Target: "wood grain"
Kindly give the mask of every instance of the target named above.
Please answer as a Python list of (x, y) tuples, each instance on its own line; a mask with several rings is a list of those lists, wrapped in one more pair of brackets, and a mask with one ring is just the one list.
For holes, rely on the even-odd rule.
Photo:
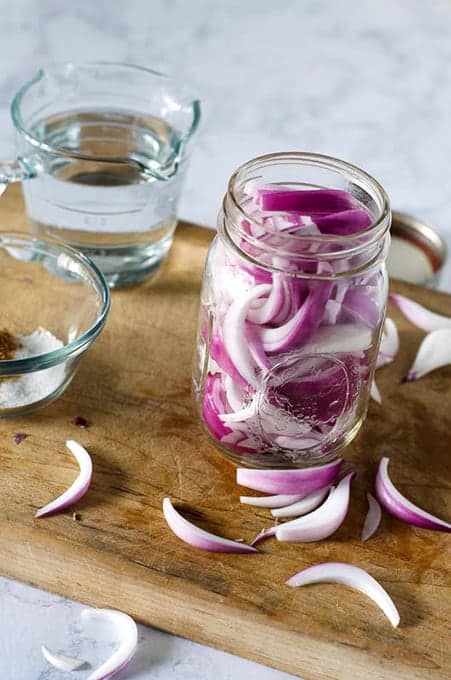
[[(161, 502), (166, 494), (192, 519), (204, 527), (232, 538), (250, 539), (270, 521), (265, 511), (240, 507), (233, 466), (223, 459), (202, 433), (191, 403), (190, 380), (201, 272), (211, 232), (189, 225), (180, 225), (168, 263), (153, 282), (113, 293), (112, 309), (104, 333), (86, 355), (70, 388), (55, 404), (32, 416), (0, 422), (0, 573), (93, 605), (115, 607), (128, 612), (140, 621), (313, 680), (364, 678), (371, 680), (441, 680), (451, 677), (450, 536), (411, 528), (385, 516), (379, 533), (364, 545), (359, 539), (365, 509), (365, 492), (372, 486), (378, 458), (389, 454), (393, 478), (410, 498), (445, 518), (451, 517), (450, 468), (451, 398), (451, 367), (436, 372), (415, 383), (400, 385), (423, 334), (390, 309), (400, 328), (402, 350), (394, 364), (377, 372), (384, 405), (371, 404), (369, 416), (357, 440), (346, 451), (346, 459), (358, 472), (349, 515), (340, 530), (329, 540), (316, 544), (288, 545), (267, 541), (260, 555), (216, 555), (189, 548), (169, 532), (162, 517)], [(285, 579), (303, 566), (327, 560), (350, 561), (365, 568), (387, 588), (401, 611), (401, 627), (394, 631), (376, 607), (361, 594), (332, 584), (292, 590), (282, 585)], [(69, 437), (78, 439), (92, 454), (95, 470), (91, 492), (77, 505), (78, 521), (74, 521), (71, 511), (47, 520), (34, 520), (35, 510), (60, 493), (73, 480), (76, 468), (63, 443)], [(25, 229), (22, 201), (14, 186), (0, 202), (3, 229)], [(395, 287), (440, 312), (451, 314), (450, 296), (399, 284)], [(80, 430), (70, 420), (79, 414), (92, 422), (88, 429)], [(11, 437), (17, 430), (31, 434), (17, 447)]]

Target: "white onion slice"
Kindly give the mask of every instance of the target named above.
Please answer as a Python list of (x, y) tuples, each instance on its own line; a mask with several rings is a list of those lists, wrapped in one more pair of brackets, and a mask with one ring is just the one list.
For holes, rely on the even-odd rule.
[(336, 488), (332, 487), (326, 501), (318, 508), (307, 515), (277, 526), (275, 534), (278, 541), (313, 542), (323, 540), (331, 535), (340, 527), (344, 520), (348, 511), (350, 496), (350, 487), (352, 479), (355, 473), (350, 473), (340, 481)]
[(41, 652), (44, 657), (52, 666), (61, 671), (70, 672), (84, 665), (86, 662), (83, 660), (58, 653), (52, 651), (44, 645), (41, 645)]
[(451, 329), (451, 318), (443, 315), (432, 312), (416, 302), (402, 295), (391, 293), (390, 298), (406, 318), (414, 325), (428, 332), (446, 328)]
[(399, 334), (395, 322), (390, 318), (388, 316), (385, 320), (380, 346), (376, 364), (376, 368), (379, 368), (393, 361), (399, 350)]
[(67, 440), (66, 446), (78, 462), (80, 469), (79, 475), (68, 489), (60, 496), (45, 506), (38, 510), (35, 516), (37, 518), (43, 518), (54, 514), (71, 506), (84, 496), (89, 488), (92, 476), (92, 461), (88, 452), (79, 444), (72, 440)]
[(422, 528), (446, 532), (451, 532), (451, 524), (444, 521), (418, 507), (402, 495), (393, 484), (389, 476), (388, 471), (389, 457), (383, 457), (380, 462), (376, 479), (376, 494), (379, 501), (386, 510), (395, 517), (412, 525)]
[(257, 497), (253, 496), (240, 496), (240, 503), (263, 508), (280, 508), (286, 506), (290, 506), (305, 497), (301, 494), (277, 494), (279, 495), (265, 496), (261, 496)]
[(367, 492), (367, 496), (369, 508), (362, 528), (361, 539), (364, 542), (370, 538), (376, 531), (379, 526), (382, 516), (381, 508), (378, 502), (370, 492)]
[(82, 619), (92, 619), (94, 618), (107, 619), (116, 626), (120, 635), (120, 646), (102, 665), (90, 674), (87, 680), (106, 680), (113, 677), (127, 665), (131, 660), (135, 653), (138, 641), (138, 632), (136, 624), (132, 618), (126, 614), (115, 610), (107, 609), (84, 609), (81, 614)]
[(299, 517), (310, 512), (319, 506), (329, 493), (330, 485), (320, 489), (289, 505), (271, 510), (272, 516), (277, 518), (292, 517)]
[(366, 595), (375, 602), (388, 618), (393, 627), (397, 627), (400, 621), (400, 617), (397, 609), (392, 599), (382, 586), (371, 576), (367, 572), (360, 568), (347, 563), (332, 562), (315, 565), (302, 570), (291, 577), (285, 582), (289, 586), (294, 587), (320, 583), (336, 583), (348, 586), (361, 592)]
[(413, 365), (404, 379), (404, 383), (414, 381), (424, 376), (434, 370), (442, 367), (451, 363), (451, 328), (447, 329), (441, 329), (430, 332), (423, 340), (420, 346)]
[(378, 387), (374, 379), (373, 380), (371, 385), (370, 394), (371, 398), (379, 404), (382, 404), (382, 398)]
[(253, 553), (258, 552), (255, 548), (245, 543), (224, 538), (203, 530), (182, 517), (174, 508), (169, 498), (165, 498), (163, 502), (163, 510), (164, 516), (169, 527), (178, 538), (187, 543), (193, 546), (207, 551), (216, 552), (245, 553)]
[(265, 493), (274, 494), (293, 494), (306, 495), (333, 483), (337, 477), (342, 463), (342, 458), (327, 464), (303, 469), (258, 469), (238, 468), (236, 478), (237, 484)]

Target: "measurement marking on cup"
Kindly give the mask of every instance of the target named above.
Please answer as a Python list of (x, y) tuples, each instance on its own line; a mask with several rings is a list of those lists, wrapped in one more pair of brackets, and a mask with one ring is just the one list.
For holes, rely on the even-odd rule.
[(145, 204), (140, 208), (131, 210), (119, 211), (107, 211), (97, 212), (93, 213), (92, 210), (84, 210), (72, 207), (68, 205), (52, 202), (45, 198), (45, 202), (52, 206), (54, 208), (59, 208), (66, 211), (81, 214), (101, 216), (113, 216), (122, 215), (139, 214), (145, 206)]

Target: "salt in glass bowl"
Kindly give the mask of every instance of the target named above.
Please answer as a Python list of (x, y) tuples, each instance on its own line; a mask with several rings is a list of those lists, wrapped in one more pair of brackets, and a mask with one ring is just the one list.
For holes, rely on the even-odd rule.
[[(82, 356), (103, 329), (110, 306), (110, 292), (103, 275), (96, 265), (81, 253), (56, 241), (19, 233), (0, 232), (0, 368), (0, 417), (22, 415), (42, 408), (60, 396), (72, 380)], [(18, 348), (5, 354), (5, 344), (12, 335)]]

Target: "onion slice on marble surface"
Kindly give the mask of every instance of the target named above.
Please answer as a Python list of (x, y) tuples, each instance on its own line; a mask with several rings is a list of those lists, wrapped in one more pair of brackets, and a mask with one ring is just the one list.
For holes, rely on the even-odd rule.
[(128, 615), (119, 611), (108, 609), (86, 609), (82, 611), (81, 616), (84, 620), (97, 618), (106, 620), (114, 624), (118, 631), (120, 638), (120, 644), (117, 650), (100, 666), (90, 674), (87, 680), (106, 680), (113, 677), (123, 669), (130, 662), (134, 655), (137, 647), (138, 639), (138, 632), (136, 622)]
[(382, 516), (381, 508), (379, 503), (373, 495), (369, 492), (367, 492), (367, 498), (369, 507), (364, 522), (361, 535), (361, 540), (364, 542), (370, 538), (378, 529)]
[(193, 546), (207, 551), (216, 552), (243, 553), (253, 553), (258, 552), (255, 548), (245, 543), (224, 538), (203, 530), (182, 517), (173, 506), (169, 498), (165, 498), (163, 502), (163, 510), (164, 516), (169, 527), (178, 538), (187, 543)]
[(342, 458), (330, 463), (309, 468), (299, 469), (261, 469), (237, 468), (236, 480), (239, 485), (258, 491), (271, 494), (293, 494), (306, 495), (333, 483), (337, 479), (342, 462)]
[(267, 508), (279, 508), (291, 505), (304, 498), (304, 494), (277, 494), (279, 495), (265, 496), (240, 496), (240, 503), (256, 507)]
[(432, 331), (424, 338), (420, 346), (413, 364), (409, 371), (405, 377), (403, 382), (412, 382), (424, 376), (434, 370), (445, 366), (451, 363), (451, 328), (441, 329)]
[(341, 525), (344, 521), (348, 511), (350, 496), (350, 486), (355, 473), (350, 473), (343, 478), (336, 487), (331, 488), (327, 499), (320, 507), (308, 514), (277, 526), (275, 533), (276, 538), (280, 541), (305, 542), (314, 542), (322, 540), (332, 535)]
[(398, 294), (392, 293), (390, 298), (402, 313), (410, 322), (423, 330), (428, 332), (446, 328), (451, 329), (451, 317), (432, 312), (418, 303), (404, 296)]
[(379, 502), (390, 514), (403, 521), (412, 525), (422, 528), (446, 532), (451, 532), (451, 524), (444, 521), (418, 507), (410, 501), (398, 491), (392, 482), (389, 476), (388, 471), (389, 457), (383, 457), (380, 462), (376, 479), (376, 494)]
[(347, 563), (335, 562), (321, 563), (304, 569), (298, 572), (288, 579), (285, 583), (291, 587), (295, 587), (320, 583), (336, 583), (348, 586), (363, 593), (375, 602), (388, 618), (394, 628), (399, 625), (400, 617), (397, 609), (392, 599), (382, 586), (369, 574), (364, 570), (359, 567)]
[(83, 660), (54, 652), (44, 645), (41, 645), (41, 652), (45, 659), (55, 668), (64, 672), (70, 672), (79, 668), (87, 662)]
[(271, 511), (272, 516), (277, 518), (294, 517), (299, 517), (308, 513), (309, 513), (318, 507), (323, 501), (329, 493), (330, 485), (327, 486), (312, 493), (297, 501), (285, 506), (273, 509)]
[(71, 506), (84, 496), (90, 486), (92, 475), (92, 461), (88, 452), (78, 442), (71, 440), (67, 440), (66, 445), (77, 461), (79, 465), (80, 470), (79, 474), (73, 483), (64, 493), (48, 504), (37, 511), (35, 518), (43, 518), (57, 513)]

